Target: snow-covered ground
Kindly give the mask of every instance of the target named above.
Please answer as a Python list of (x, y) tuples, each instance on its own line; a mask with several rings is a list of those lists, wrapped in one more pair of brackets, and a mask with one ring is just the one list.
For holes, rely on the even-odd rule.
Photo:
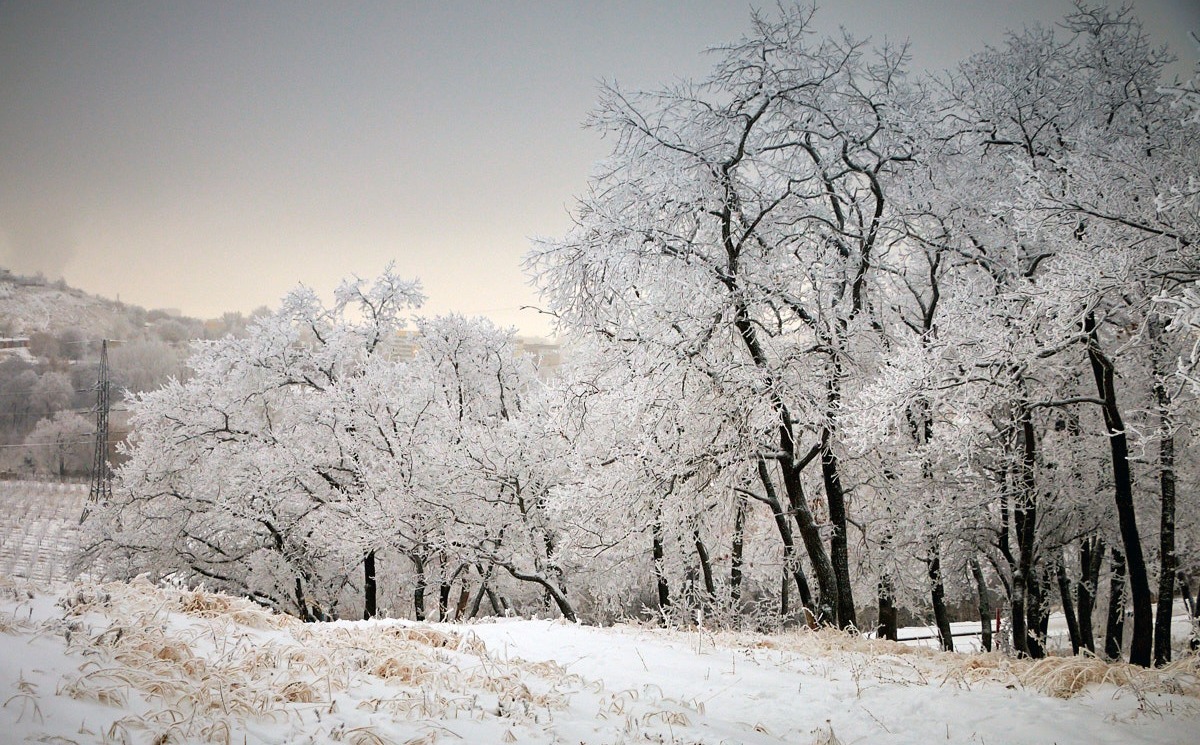
[(1200, 665), (1194, 657), (1157, 672), (1075, 658), (1023, 663), (996, 655), (949, 655), (829, 632), (770, 636), (632, 627), (595, 628), (554, 621), (503, 620), (457, 625), (385, 621), (302, 624), (234, 598), (133, 584), (76, 585), (52, 595), (13, 581), (0, 581), (0, 742), (99, 743), (227, 742), (232, 743), (899, 743), (1200, 743)]

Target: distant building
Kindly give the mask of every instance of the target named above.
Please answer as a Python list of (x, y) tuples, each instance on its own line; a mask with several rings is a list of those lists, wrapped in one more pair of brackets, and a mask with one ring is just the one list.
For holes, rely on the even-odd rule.
[(419, 334), (413, 330), (407, 329), (401, 329), (396, 333), (396, 337), (388, 345), (391, 355), (402, 360), (410, 360), (415, 357), (419, 346)]
[[(535, 337), (516, 336), (513, 340), (517, 353), (528, 355), (534, 362), (540, 375), (544, 377), (561, 365), (561, 349), (558, 343)], [(412, 329), (400, 329), (387, 345), (388, 353), (396, 359), (410, 360), (415, 357), (420, 347), (420, 334)]]
[(531, 357), (534, 361), (541, 376), (545, 377), (561, 365), (561, 348), (558, 343), (535, 337), (517, 337), (515, 341), (517, 350)]
[(8, 358), (15, 357), (31, 363), (36, 361), (29, 349), (30, 339), (27, 337), (5, 337), (0, 339), (0, 358)]

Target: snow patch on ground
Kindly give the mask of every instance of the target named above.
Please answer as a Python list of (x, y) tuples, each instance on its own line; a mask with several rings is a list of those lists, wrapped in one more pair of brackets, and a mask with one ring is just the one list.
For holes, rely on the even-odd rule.
[(396, 620), (304, 624), (227, 596), (154, 587), (144, 582), (62, 587), (56, 596), (13, 581), (0, 583), (0, 740), (67, 743), (245, 742), (250, 743), (916, 743), (1172, 743), (1200, 741), (1200, 663), (1192, 656), (1158, 672), (1078, 658), (1025, 662), (994, 655), (950, 655), (832, 632), (764, 635), (626, 626), (598, 628), (553, 621), (504, 619), (470, 624), (420, 624)]

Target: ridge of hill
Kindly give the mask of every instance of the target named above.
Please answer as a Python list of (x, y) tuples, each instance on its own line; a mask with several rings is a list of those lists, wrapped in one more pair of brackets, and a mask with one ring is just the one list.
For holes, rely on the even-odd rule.
[(73, 330), (88, 338), (124, 338), (151, 322), (171, 318), (187, 326), (203, 327), (202, 321), (164, 310), (151, 310), (90, 294), (68, 285), (62, 280), (52, 282), (39, 275), (30, 277), (18, 275), (0, 267), (0, 335), (25, 336), (38, 333), (45, 333), (58, 336)]

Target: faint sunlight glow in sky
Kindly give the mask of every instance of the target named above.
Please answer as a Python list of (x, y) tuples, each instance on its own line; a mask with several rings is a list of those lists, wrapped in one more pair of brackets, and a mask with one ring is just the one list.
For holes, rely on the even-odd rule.
[[(327, 294), (346, 275), (374, 276), (392, 259), (404, 276), (420, 276), (430, 297), (427, 311), (482, 314), (531, 334), (549, 333), (545, 317), (518, 307), (537, 303), (520, 267), (531, 236), (558, 236), (568, 228), (573, 195), (582, 193), (591, 164), (605, 153), (606, 143), (580, 125), (595, 102), (597, 81), (614, 78), (627, 87), (648, 88), (708, 72), (706, 47), (734, 40), (748, 28), (750, 2), (651, 0), (333, 3), (262, 2), (70, 2), (0, 0), (0, 267), (64, 279), (89, 292), (153, 308), (174, 307), (201, 318), (271, 304), (300, 282)], [(915, 68), (941, 69), (1029, 22), (1053, 23), (1072, 8), (1070, 0), (842, 1), (817, 12), (819, 29), (911, 42)], [(1197, 59), (1188, 31), (1200, 32), (1200, 4), (1192, 0), (1134, 0), (1133, 5), (1156, 39), (1169, 45), (1186, 74)]]

